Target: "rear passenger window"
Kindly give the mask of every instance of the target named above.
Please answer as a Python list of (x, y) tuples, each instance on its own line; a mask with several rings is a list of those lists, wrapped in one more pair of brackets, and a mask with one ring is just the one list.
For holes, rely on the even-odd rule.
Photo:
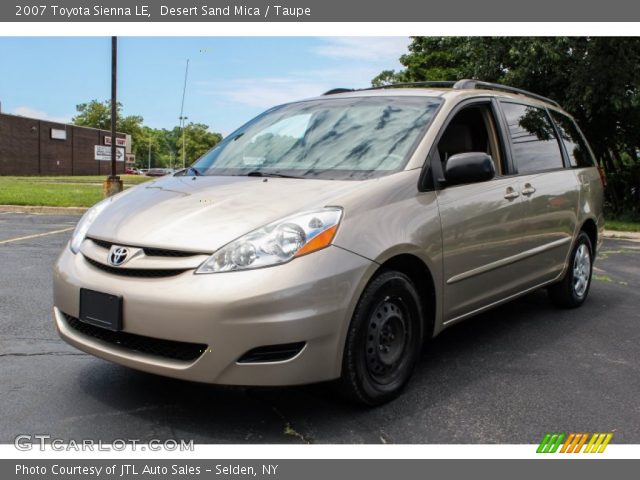
[(551, 115), (558, 128), (559, 133), (567, 152), (570, 162), (570, 166), (578, 168), (594, 166), (594, 161), (588, 148), (585, 140), (579, 131), (572, 119), (558, 112), (551, 111)]
[(514, 160), (519, 173), (531, 173), (563, 167), (563, 159), (553, 126), (545, 110), (540, 108), (512, 103), (503, 102), (502, 106), (509, 129), (512, 144)]

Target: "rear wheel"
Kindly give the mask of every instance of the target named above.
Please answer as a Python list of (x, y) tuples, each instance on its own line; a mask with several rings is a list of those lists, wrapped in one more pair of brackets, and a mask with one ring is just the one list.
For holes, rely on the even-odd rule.
[(419, 357), (423, 338), (422, 313), (419, 295), (410, 279), (405, 275), (396, 271), (386, 271), (374, 278), (362, 294), (350, 325), (346, 341), (343, 362), (343, 372), (340, 382), (343, 392), (351, 399), (361, 404), (376, 405), (389, 401), (398, 395), (410, 377)]
[(573, 248), (569, 262), (568, 268), (563, 279), (558, 283), (551, 286), (548, 290), (551, 299), (553, 303), (560, 307), (567, 308), (575, 308), (583, 304), (589, 292), (591, 281), (593, 265), (593, 249), (589, 236), (583, 231), (581, 231)]

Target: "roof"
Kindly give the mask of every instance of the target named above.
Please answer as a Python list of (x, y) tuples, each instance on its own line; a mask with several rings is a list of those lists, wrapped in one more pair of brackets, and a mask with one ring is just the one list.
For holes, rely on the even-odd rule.
[[(15, 114), (8, 113), (4, 112), (0, 112), (0, 115), (15, 118), (30, 120), (38, 122), (44, 122), (52, 124), (59, 125), (63, 127), (70, 127), (83, 129), (87, 129), (110, 133), (110, 129), (103, 129), (86, 126), (71, 124), (73, 123), (66, 123), (44, 118), (37, 118)], [(125, 132), (121, 132), (117, 131), (116, 134), (119, 135), (129, 135)]]

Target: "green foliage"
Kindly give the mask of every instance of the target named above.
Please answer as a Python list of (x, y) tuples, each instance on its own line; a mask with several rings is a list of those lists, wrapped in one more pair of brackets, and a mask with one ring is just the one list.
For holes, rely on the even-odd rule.
[[(108, 130), (111, 128), (111, 101), (106, 101), (101, 103), (96, 100), (89, 101), (91, 102), (79, 104), (76, 107), (77, 115), (72, 118), (72, 122), (76, 125)], [(119, 102), (117, 105), (117, 118), (119, 118), (121, 114), (122, 106)]]
[[(156, 129), (143, 125), (143, 117), (138, 115), (122, 116), (122, 105), (118, 102), (117, 109), (117, 122), (116, 127), (118, 132), (126, 133), (132, 135), (132, 151), (135, 155), (137, 167), (146, 168), (151, 164), (151, 168), (160, 167), (182, 168), (183, 162), (183, 139), (182, 130), (178, 125), (171, 130), (165, 129)], [(223, 139), (221, 134), (209, 131), (208, 125), (198, 123), (192, 123), (185, 125), (184, 138), (184, 159), (187, 167)], [(92, 99), (90, 102), (77, 105), (76, 109), (78, 113), (72, 120), (75, 125), (111, 130), (111, 101), (100, 102)]]
[(636, 221), (612, 220), (606, 220), (605, 228), (609, 230), (631, 232), (640, 232), (640, 221)]
[(599, 162), (611, 180), (607, 190), (608, 207), (616, 215), (630, 211), (640, 214), (640, 37), (414, 37), (407, 54), (401, 56), (400, 61), (405, 68), (399, 72), (383, 71), (371, 81), (374, 86), (392, 83), (431, 80), (458, 80), (464, 78), (474, 78), (522, 88), (555, 99), (575, 117), (589, 141)]
[(183, 143), (181, 132), (175, 132), (180, 135), (177, 142), (178, 148), (179, 158), (181, 161), (184, 152), (187, 167), (192, 163), (222, 140), (222, 135), (218, 133), (210, 132), (207, 125), (199, 123), (190, 123), (184, 127), (184, 146)]

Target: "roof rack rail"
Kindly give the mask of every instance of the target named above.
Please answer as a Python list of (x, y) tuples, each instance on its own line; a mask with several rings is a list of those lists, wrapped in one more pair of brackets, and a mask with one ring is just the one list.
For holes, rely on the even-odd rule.
[(418, 87), (422, 86), (425, 87), (448, 88), (453, 88), (456, 82), (454, 81), (418, 81), (416, 82), (405, 82), (389, 84), (366, 88), (361, 90), (371, 90), (393, 88), (399, 88), (411, 86), (414, 87)]
[(454, 89), (486, 89), (518, 94), (526, 96), (546, 102), (554, 105), (560, 107), (559, 103), (547, 97), (514, 87), (493, 83), (470, 79), (464, 79), (456, 82), (453, 86)]
[(323, 93), (322, 96), (331, 95), (335, 94), (351, 92), (355, 91), (355, 89), (346, 88), (342, 88), (338, 87), (340, 88), (334, 88)]
[(494, 83), (471, 79), (464, 79), (457, 81), (429, 81), (407, 82), (396, 83), (359, 89), (337, 88), (327, 91), (322, 95), (330, 95), (349, 92), (408, 87), (423, 87), (450, 88), (458, 90), (465, 89), (483, 89), (500, 91), (517, 94), (540, 100), (554, 105), (560, 107), (559, 103), (549, 98), (521, 89)]
[(417, 82), (406, 82), (389, 84), (359, 89), (339, 88), (334, 88), (322, 94), (324, 95), (331, 95), (341, 93), (353, 92), (393, 88), (399, 88), (411, 86), (415, 87), (419, 86), (428, 87), (453, 88), (456, 82), (454, 81), (421, 81)]

